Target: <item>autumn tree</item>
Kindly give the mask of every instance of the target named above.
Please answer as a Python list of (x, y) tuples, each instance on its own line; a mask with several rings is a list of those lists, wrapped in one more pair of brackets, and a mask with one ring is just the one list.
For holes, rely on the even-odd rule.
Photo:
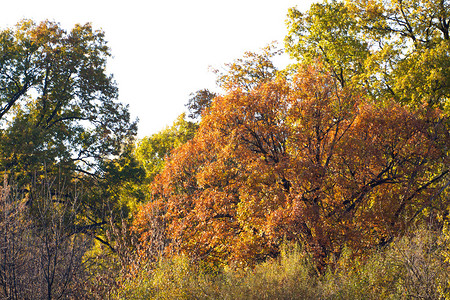
[[(155, 253), (185, 253), (197, 259), (245, 266), (278, 254), (278, 246), (286, 239), (303, 243), (316, 258), (320, 271), (332, 257), (338, 257), (343, 247), (348, 246), (360, 251), (383, 244), (413, 223), (427, 216), (445, 213), (448, 203), (442, 190), (448, 180), (448, 154), (440, 145), (449, 143), (448, 123), (440, 121), (443, 114), (439, 109), (419, 111), (411, 111), (392, 102), (380, 105), (372, 102), (359, 90), (341, 85), (334, 75), (319, 64), (315, 66), (302, 66), (292, 80), (281, 77), (268, 81), (251, 89), (234, 86), (223, 96), (216, 97), (208, 114), (203, 118), (198, 132), (194, 138), (174, 151), (161, 174), (155, 180), (153, 201), (144, 206), (135, 222), (135, 227), (145, 245)], [(433, 114), (424, 119), (422, 114)]]

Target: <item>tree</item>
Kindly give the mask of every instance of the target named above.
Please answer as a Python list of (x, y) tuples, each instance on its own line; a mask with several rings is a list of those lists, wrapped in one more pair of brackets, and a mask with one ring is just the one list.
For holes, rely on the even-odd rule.
[(364, 1), (349, 2), (348, 6), (358, 21), (358, 25), (364, 29), (364, 33), (372, 41), (378, 41), (380, 48), (374, 55), (369, 67), (373, 69), (375, 65), (392, 65), (380, 73), (387, 77), (386, 85), (391, 88), (391, 92), (400, 102), (416, 104), (427, 103), (433, 106), (437, 105), (441, 106), (448, 101), (450, 92), (449, 87), (449, 38), (450, 8), (447, 1), (435, 1), (425, 0), (415, 1), (393, 0), (391, 1), (375, 1), (371, 3)]
[[(6, 232), (4, 244), (6, 248), (0, 264), (7, 267), (15, 258), (13, 272), (6, 271), (0, 274), (5, 297), (16, 298), (60, 298), (75, 294), (75, 289), (80, 288), (86, 272), (83, 256), (96, 243), (102, 243), (113, 255), (118, 253), (117, 240), (108, 235), (108, 227), (119, 226), (124, 218), (128, 222), (139, 191), (125, 189), (143, 181), (144, 173), (130, 150), (137, 130), (137, 121), (132, 121), (127, 107), (117, 100), (118, 90), (112, 75), (107, 73), (107, 63), (111, 54), (103, 32), (92, 28), (91, 24), (78, 25), (66, 32), (58, 23), (46, 21), (37, 24), (29, 20), (23, 20), (14, 27), (0, 31), (0, 173), (8, 173), (15, 181), (17, 193), (22, 199), (14, 199), (15, 207), (24, 207), (20, 212), (12, 215), (15, 219), (6, 215), (1, 230)], [(50, 184), (47, 178), (58, 178), (58, 184)], [(70, 193), (81, 188), (83, 193)], [(17, 229), (12, 230), (11, 226), (18, 223)], [(10, 211), (9, 205), (4, 211)], [(20, 201), (26, 199), (25, 205)]]
[(313, 63), (316, 59), (321, 58), (327, 67), (342, 86), (346, 85), (356, 76), (364, 72), (364, 62), (369, 54), (369, 45), (363, 38), (361, 34), (361, 30), (356, 21), (352, 16), (347, 6), (342, 1), (333, 1), (329, 2), (325, 1), (324, 3), (318, 3), (312, 4), (308, 12), (303, 13), (294, 8), (289, 9), (287, 22), (288, 28), (288, 34), (285, 39), (286, 45), (286, 51), (294, 58), (303, 63)]
[[(42, 204), (40, 199), (34, 199), (31, 187), (43, 178), (57, 176), (64, 179), (69, 189), (75, 189), (76, 184), (83, 185), (88, 191), (81, 197), (77, 217), (87, 231), (95, 235), (97, 229), (106, 225), (111, 211), (121, 211), (127, 204), (118, 200), (117, 193), (111, 187), (115, 183), (124, 185), (128, 182), (139, 180), (139, 166), (130, 162), (126, 162), (127, 149), (134, 139), (137, 129), (136, 122), (131, 120), (128, 107), (117, 101), (118, 91), (112, 75), (107, 73), (106, 66), (110, 51), (103, 32), (92, 28), (91, 24), (77, 25), (70, 31), (65, 31), (58, 23), (46, 21), (37, 24), (29, 20), (23, 20), (13, 28), (0, 31), (0, 128), (0, 172), (11, 174), (16, 179), (19, 190), (29, 196), (29, 205), (36, 210)], [(106, 242), (100, 235), (96, 237)], [(110, 174), (121, 175), (115, 177)], [(56, 195), (57, 190), (51, 192)]]
[(285, 238), (303, 243), (316, 258), (319, 270), (323, 271), (330, 258), (339, 256), (345, 245), (362, 252), (368, 248), (385, 243), (414, 222), (433, 213), (443, 214), (448, 204), (442, 191), (448, 179), (448, 154), (440, 145), (449, 143), (448, 123), (442, 122), (443, 114), (439, 109), (419, 111), (410, 111), (393, 102), (376, 104), (367, 99), (362, 92), (350, 86), (341, 86), (335, 76), (320, 64), (315, 66), (301, 66), (291, 81), (281, 76), (251, 88), (233, 89), (223, 96), (216, 97), (194, 138), (175, 150), (167, 161), (164, 169), (154, 181), (152, 201), (143, 207), (135, 221), (135, 227), (143, 243), (153, 253), (184, 253), (198, 259), (241, 266), (251, 265), (279, 253), (279, 246)]
[(3, 179), (3, 184), (0, 188), (0, 210), (1, 214), (0, 221), (0, 232), (2, 237), (0, 243), (1, 250), (0, 265), (0, 282), (1, 290), (0, 295), (6, 299), (18, 299), (23, 298), (23, 288), (27, 283), (24, 277), (26, 270), (27, 262), (24, 253), (27, 253), (27, 238), (21, 233), (27, 229), (29, 225), (25, 218), (25, 212), (26, 208), (24, 203), (17, 200), (17, 190), (12, 188), (8, 183), (8, 179), (5, 175)]
[(36, 24), (29, 20), (23, 20), (14, 27), (0, 32), (0, 120), (2, 124), (0, 150), (0, 165), (3, 170), (18, 171), (30, 171), (38, 166), (45, 166), (48, 172), (53, 164), (58, 163), (59, 168), (89, 172), (95, 171), (99, 161), (108, 156), (120, 154), (122, 144), (132, 139), (136, 132), (136, 122), (132, 122), (127, 107), (117, 101), (117, 88), (111, 75), (106, 74), (106, 63), (110, 53), (102, 31), (93, 31), (91, 24), (77, 25), (68, 33), (56, 23), (47, 21)]
[(412, 1), (399, 0), (353, 1), (333, 1), (317, 4), (313, 4), (308, 12), (302, 13), (295, 9), (290, 10), (288, 16), (288, 26), (289, 32), (286, 38), (286, 49), (289, 54), (300, 61), (308, 61), (319, 58), (323, 60), (341, 84), (353, 84), (366, 87), (373, 97), (379, 101), (392, 98), (399, 102), (416, 106), (426, 105), (443, 107), (447, 105), (450, 93), (449, 86), (449, 31), (450, 15), (447, 1), (432, 1), (428, 0)]
[[(164, 162), (167, 156), (169, 156), (171, 151), (193, 138), (198, 128), (198, 124), (185, 120), (185, 114), (182, 114), (174, 121), (171, 127), (167, 127), (163, 130), (148, 137), (144, 137), (138, 144), (135, 152), (137, 160), (141, 163), (146, 172), (148, 178), (151, 183), (156, 175), (160, 173), (164, 166)], [(207, 97), (212, 96), (206, 91), (201, 91), (197, 94), (199, 97), (205, 93)]]

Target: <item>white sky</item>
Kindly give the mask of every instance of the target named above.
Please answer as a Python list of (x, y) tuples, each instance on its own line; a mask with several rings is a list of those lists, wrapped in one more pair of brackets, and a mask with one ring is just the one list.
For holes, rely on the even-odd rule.
[(139, 138), (150, 135), (169, 125), (184, 111), (189, 98), (189, 94), (203, 88), (215, 89), (215, 76), (208, 70), (210, 65), (218, 69), (224, 64), (242, 56), (245, 51), (257, 51), (272, 41), (277, 40), (282, 44), (286, 31), (285, 21), (288, 8), (296, 6), (303, 11), (308, 9), (313, 0), (174, 0), (145, 1), (131, 0), (126, 1), (86, 0), (71, 1), (51, 0), (22, 0), (3, 3), (0, 12), (0, 29), (15, 25), (20, 19), (29, 18), (37, 22), (47, 19), (59, 22), (67, 31), (77, 23), (92, 22), (94, 29), (103, 29), (112, 51), (113, 58), (108, 65), (118, 84), (120, 101), (129, 104), (132, 115), (139, 118)]

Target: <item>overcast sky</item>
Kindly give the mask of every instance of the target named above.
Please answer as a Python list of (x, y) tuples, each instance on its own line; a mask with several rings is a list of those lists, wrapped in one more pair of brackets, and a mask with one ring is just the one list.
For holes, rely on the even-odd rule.
[(143, 1), (131, 0), (126, 1), (86, 0), (71, 1), (51, 0), (22, 0), (3, 3), (0, 12), (0, 25), (2, 29), (12, 26), (25, 17), (37, 22), (47, 19), (59, 22), (68, 31), (77, 23), (91, 22), (94, 28), (104, 30), (113, 55), (108, 65), (109, 71), (113, 73), (119, 87), (120, 101), (129, 104), (132, 115), (139, 118), (139, 138), (150, 135), (171, 124), (183, 111), (191, 93), (204, 88), (215, 89), (215, 76), (209, 70), (209, 65), (218, 68), (224, 64), (242, 56), (245, 51), (256, 51), (276, 39), (281, 45), (286, 32), (285, 20), (288, 8), (295, 6), (304, 11), (308, 9), (313, 0), (178, 0)]

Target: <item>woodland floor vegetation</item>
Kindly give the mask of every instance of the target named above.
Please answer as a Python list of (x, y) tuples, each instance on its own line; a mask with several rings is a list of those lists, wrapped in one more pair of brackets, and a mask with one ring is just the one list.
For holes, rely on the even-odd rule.
[(359, 257), (347, 249), (334, 267), (330, 268), (322, 274), (318, 274), (313, 258), (297, 244), (283, 244), (280, 256), (248, 269), (218, 268), (205, 267), (201, 262), (195, 262), (184, 256), (177, 256), (161, 260), (150, 266), (142, 266), (137, 274), (123, 278), (122, 288), (114, 296), (118, 299), (417, 299), (448, 299), (450, 295), (450, 281), (448, 256), (450, 252), (450, 239), (447, 231), (441, 232), (425, 228), (412, 231), (402, 237), (397, 238), (390, 246), (383, 249), (374, 250), (363, 258)]

